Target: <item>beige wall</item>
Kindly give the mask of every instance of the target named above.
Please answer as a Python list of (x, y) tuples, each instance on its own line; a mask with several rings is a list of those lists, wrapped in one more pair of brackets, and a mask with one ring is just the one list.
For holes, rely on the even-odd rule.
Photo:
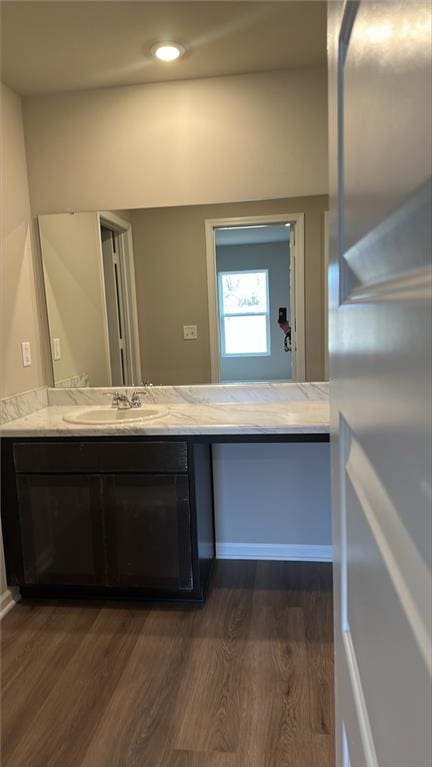
[(54, 379), (56, 383), (74, 376), (88, 374), (90, 386), (106, 386), (110, 379), (105, 337), (105, 313), (100, 243), (99, 221), (96, 213), (40, 215), (39, 225), (49, 324), (50, 338), (60, 338), (61, 360), (53, 361)]
[[(0, 238), (1, 243), (0, 264), (0, 398), (43, 385), (46, 381), (45, 369), (41, 339), (41, 308), (36, 288), (34, 256), (22, 118), (21, 99), (12, 91), (1, 83), (1, 162), (1, 187)], [(31, 342), (33, 364), (27, 368), (22, 367), (21, 343), (24, 339)], [(0, 597), (7, 589), (1, 530), (0, 526)]]
[[(327, 195), (229, 204), (162, 208), (132, 211), (133, 232), (143, 378), (158, 384), (208, 383), (211, 379), (206, 264), (205, 219), (293, 212), (305, 212), (305, 302), (306, 324), (306, 380), (322, 380), (324, 376), (324, 318), (323, 314), (324, 274), (324, 212), (328, 206)], [(182, 324), (198, 324), (199, 337), (197, 341), (183, 341)]]
[(311, 69), (266, 73), (137, 86), (26, 98), (24, 110), (32, 208), (34, 215), (55, 212), (199, 204), (322, 194), (327, 192), (327, 90), (325, 69)]
[[(45, 330), (42, 298), (41, 294), (30, 210), (21, 105), (21, 99), (7, 87), (2, 84), (1, 91), (1, 255), (0, 263), (1, 273), (1, 362), (0, 397), (22, 392), (46, 384), (47, 380), (47, 369), (43, 341)], [(32, 366), (24, 368), (22, 364), (21, 341), (31, 341)]]

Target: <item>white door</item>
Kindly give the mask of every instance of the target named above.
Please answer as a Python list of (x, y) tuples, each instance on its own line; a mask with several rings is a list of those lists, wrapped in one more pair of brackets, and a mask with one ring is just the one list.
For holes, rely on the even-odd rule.
[(129, 375), (129, 364), (126, 339), (127, 329), (124, 305), (124, 295), (123, 276), (120, 261), (119, 234), (110, 229), (101, 226), (101, 233), (104, 275), (105, 291), (107, 314), (112, 386), (125, 386), (131, 383)]
[(389, 2), (329, 3), (329, 67), (331, 200), (330, 293), (330, 366), (332, 414), (332, 476), (335, 560), (335, 618), (337, 738), (338, 767), (430, 767), (431, 763), (431, 432), (430, 347), (431, 341), (430, 188), (430, 4)]

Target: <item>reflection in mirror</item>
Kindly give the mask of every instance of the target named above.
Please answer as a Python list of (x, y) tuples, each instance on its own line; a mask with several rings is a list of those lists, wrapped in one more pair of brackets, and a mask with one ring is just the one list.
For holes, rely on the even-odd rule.
[(279, 309), (284, 308), (289, 326), (293, 325), (290, 309), (290, 246), (289, 225), (283, 223), (224, 226), (215, 229), (217, 286), (217, 302), (219, 313), (219, 342), (218, 346), (220, 379), (224, 382), (253, 381), (287, 381), (292, 378), (291, 349), (282, 342), (281, 330), (277, 323)]
[(128, 386), (141, 381), (131, 222), (112, 213), (46, 214), (38, 218), (55, 386)]
[(304, 224), (302, 214), (281, 213), (290, 209), (286, 200), (228, 204), (42, 215), (38, 218), (55, 386), (138, 386), (145, 382), (162, 385), (305, 380), (303, 236), (296, 238), (297, 227)]

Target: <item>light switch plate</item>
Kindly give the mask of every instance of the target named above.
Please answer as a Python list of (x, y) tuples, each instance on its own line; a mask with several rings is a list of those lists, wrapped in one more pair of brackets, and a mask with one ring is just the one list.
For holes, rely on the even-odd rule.
[(183, 328), (183, 334), (184, 340), (197, 340), (198, 336), (198, 330), (197, 325), (184, 325)]
[(54, 361), (59, 361), (61, 358), (61, 351), (60, 338), (53, 337), (52, 341), (53, 345), (53, 357)]
[(23, 366), (26, 367), (31, 366), (31, 346), (29, 341), (24, 341), (21, 343), (22, 351), (22, 356)]

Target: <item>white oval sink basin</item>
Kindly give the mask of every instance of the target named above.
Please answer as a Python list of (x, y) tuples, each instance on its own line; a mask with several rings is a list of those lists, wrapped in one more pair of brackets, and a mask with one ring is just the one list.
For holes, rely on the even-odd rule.
[(75, 409), (63, 417), (63, 420), (70, 423), (91, 424), (118, 424), (126, 422), (129, 423), (152, 419), (162, 416), (167, 410), (159, 407), (149, 407), (145, 406), (138, 408), (117, 409), (107, 406), (97, 406), (95, 407), (90, 407)]

